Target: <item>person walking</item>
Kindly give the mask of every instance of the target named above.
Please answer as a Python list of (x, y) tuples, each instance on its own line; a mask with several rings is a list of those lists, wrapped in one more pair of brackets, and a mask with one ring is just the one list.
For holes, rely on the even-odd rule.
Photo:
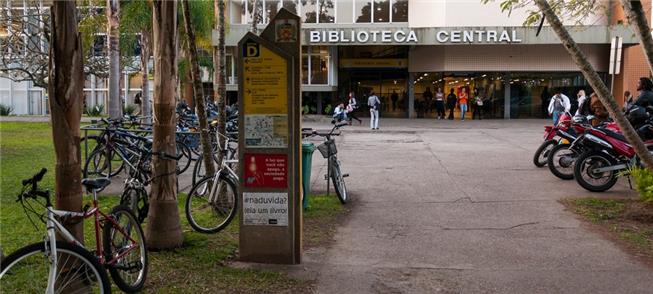
[(396, 93), (396, 89), (395, 91), (394, 89), (391, 95), (392, 109), (393, 112), (396, 111), (397, 107), (397, 103), (399, 98), (398, 93)]
[(478, 89), (474, 89), (474, 98), (473, 96), (474, 102), (474, 106), (473, 115), (472, 119), (476, 119), (477, 115), (479, 120), (482, 120), (482, 113), (484, 102), (482, 97), (479, 93)]
[(437, 119), (444, 119), (445, 117), (444, 95), (441, 88), (438, 88), (437, 92), (435, 96), (435, 105), (437, 113)]
[(578, 99), (578, 108), (575, 114), (575, 116), (585, 116), (590, 115), (590, 100), (589, 102), (587, 98), (584, 90), (580, 90), (577, 95)]
[(464, 121), (465, 119), (465, 113), (468, 109), (468, 104), (467, 106), (468, 99), (468, 95), (464, 86), (461, 91), (460, 98), (459, 96), (458, 102), (461, 112), (461, 121)]
[(426, 87), (426, 88), (422, 95), (423, 97), (423, 104), (424, 102), (423, 108), (425, 113), (430, 113), (431, 108), (433, 104), (432, 105), (433, 96), (432, 91), (431, 93), (430, 87)]
[(355, 114), (355, 113), (359, 107), (353, 91), (349, 93), (349, 98), (347, 106), (347, 115), (349, 118), (349, 124), (351, 125), (353, 119), (357, 120), (360, 124), (362, 124), (362, 120), (358, 118)]
[(456, 105), (458, 98), (454, 93), (454, 89), (453, 88), (450, 90), (450, 94), (448, 94), (447, 99), (447, 107), (449, 110), (449, 114), (448, 118), (449, 120), (453, 120), (454, 118), (454, 109)]
[(555, 95), (551, 99), (548, 108), (548, 114), (552, 117), (554, 126), (556, 126), (559, 118), (562, 113), (569, 112), (570, 108), (570, 103), (569, 99), (566, 95), (562, 94), (560, 90), (556, 90)]
[(369, 96), (368, 99), (368, 105), (370, 109), (370, 127), (372, 130), (377, 129), (378, 131), (379, 113), (379, 112), (381, 104), (379, 98), (375, 95), (374, 91), (371, 91)]

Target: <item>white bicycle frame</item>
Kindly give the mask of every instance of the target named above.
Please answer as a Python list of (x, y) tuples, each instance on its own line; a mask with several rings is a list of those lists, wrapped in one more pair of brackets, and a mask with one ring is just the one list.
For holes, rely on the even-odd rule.
[(62, 224), (55, 219), (55, 216), (66, 218), (67, 217), (85, 217), (89, 213), (94, 213), (97, 208), (95, 208), (88, 212), (76, 212), (52, 209), (51, 207), (46, 207), (47, 211), (47, 218), (46, 225), (47, 233), (45, 243), (46, 253), (51, 263), (48, 278), (48, 283), (46, 293), (54, 293), (55, 282), (58, 265), (56, 239), (56, 231), (58, 231), (65, 240), (77, 246), (84, 247)]

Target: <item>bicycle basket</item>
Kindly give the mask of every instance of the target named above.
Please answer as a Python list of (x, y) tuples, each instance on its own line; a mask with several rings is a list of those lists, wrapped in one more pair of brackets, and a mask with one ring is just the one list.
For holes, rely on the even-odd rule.
[(337, 150), (335, 142), (333, 139), (331, 139), (326, 141), (322, 144), (317, 147), (317, 148), (320, 152), (324, 158), (328, 158), (328, 157), (336, 154)]

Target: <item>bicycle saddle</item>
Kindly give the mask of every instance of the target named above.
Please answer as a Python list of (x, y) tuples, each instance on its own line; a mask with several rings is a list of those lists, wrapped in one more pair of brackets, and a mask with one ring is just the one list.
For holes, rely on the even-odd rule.
[(87, 178), (82, 180), (82, 184), (87, 190), (89, 192), (105, 189), (104, 188), (111, 184), (111, 180), (109, 178), (103, 177), (101, 178), (97, 178), (93, 179)]

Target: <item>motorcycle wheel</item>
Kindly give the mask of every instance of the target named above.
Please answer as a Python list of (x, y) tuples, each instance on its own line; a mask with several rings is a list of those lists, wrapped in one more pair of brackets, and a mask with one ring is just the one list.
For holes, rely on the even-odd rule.
[(574, 176), (578, 183), (584, 188), (592, 192), (603, 192), (609, 189), (616, 184), (618, 178), (617, 177), (619, 171), (614, 170), (600, 173), (593, 172), (593, 169), (611, 166), (617, 164), (617, 161), (611, 156), (599, 151), (592, 150), (584, 153), (578, 157), (575, 163), (574, 170)]
[(574, 178), (574, 163), (577, 157), (574, 151), (569, 150), (570, 144), (559, 144), (552, 148), (547, 158), (547, 164), (552, 174), (561, 179), (566, 180), (570, 180)]
[(547, 158), (549, 154), (551, 149), (556, 145), (557, 145), (557, 141), (555, 140), (550, 140), (543, 142), (540, 146), (536, 151), (533, 158), (533, 162), (536, 167), (544, 167), (547, 163)]

